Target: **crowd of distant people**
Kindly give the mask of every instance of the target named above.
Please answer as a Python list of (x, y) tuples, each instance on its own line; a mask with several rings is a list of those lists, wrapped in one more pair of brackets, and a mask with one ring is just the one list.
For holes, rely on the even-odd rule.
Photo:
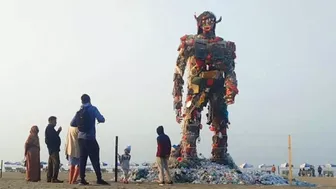
[[(298, 176), (310, 176), (314, 177), (316, 176), (315, 172), (315, 168), (312, 166), (305, 169), (306, 168), (300, 168), (299, 171)], [(318, 166), (317, 172), (318, 170), (318, 176), (321, 177), (323, 176), (322, 172), (323, 170), (321, 166)]]
[[(316, 176), (315, 171), (315, 170), (314, 166), (309, 166), (311, 167), (301, 168), (299, 169), (298, 176), (300, 177), (309, 176), (314, 177)], [(319, 178), (320, 177), (324, 176), (323, 175), (323, 170), (321, 166), (318, 166), (317, 170)], [(271, 170), (266, 171), (266, 172), (274, 174), (276, 174), (276, 169), (275, 165), (272, 165)]]
[[(97, 178), (96, 183), (102, 185), (111, 185), (103, 179), (100, 166), (100, 148), (96, 138), (96, 120), (100, 123), (105, 123), (105, 118), (99, 111), (97, 107), (93, 106), (89, 95), (83, 94), (81, 97), (82, 104), (80, 109), (73, 118), (67, 133), (65, 149), (65, 155), (69, 165), (69, 184), (73, 184), (77, 183), (81, 185), (87, 185), (89, 184), (85, 178), (86, 166), (89, 157), (95, 173)], [(57, 117), (51, 115), (48, 120), (48, 124), (45, 130), (45, 141), (49, 155), (47, 171), (47, 182), (54, 183), (63, 183), (63, 181), (58, 179), (58, 176), (60, 168), (60, 153), (61, 139), (59, 135), (62, 131), (62, 127), (60, 127), (56, 130), (55, 128), (57, 124)], [(32, 126), (30, 132), (29, 136), (25, 143), (25, 152), (26, 180), (30, 182), (37, 182), (41, 181), (40, 144), (39, 137), (38, 135), (39, 131), (38, 126)], [(165, 134), (163, 126), (159, 126), (157, 129), (157, 150), (156, 157), (159, 173), (159, 185), (172, 184), (168, 166), (168, 162), (171, 151), (171, 142), (169, 137)], [(130, 153), (131, 149), (127, 147), (122, 155), (117, 154), (123, 173), (122, 180), (124, 183), (128, 183), (130, 174), (130, 163), (131, 157)], [(79, 175), (80, 181), (77, 181)]]

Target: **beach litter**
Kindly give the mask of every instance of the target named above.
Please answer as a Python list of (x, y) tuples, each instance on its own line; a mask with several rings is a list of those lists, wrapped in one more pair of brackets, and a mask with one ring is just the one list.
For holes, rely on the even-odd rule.
[[(277, 185), (281, 186), (285, 185), (289, 185), (289, 181), (283, 177), (279, 175), (271, 174), (258, 170), (250, 171), (239, 170), (239, 168), (235, 169), (230, 168), (227, 166), (221, 165), (214, 163), (209, 160), (204, 159), (199, 161), (196, 165), (191, 165), (187, 162), (182, 162), (175, 164), (170, 162), (171, 167), (170, 172), (173, 182), (178, 183), (208, 184), (229, 184), (252, 185)], [(149, 166), (143, 167), (137, 167), (132, 170), (132, 181), (140, 183), (143, 182), (156, 182), (158, 178), (158, 170), (155, 164)], [(292, 185), (307, 187), (314, 187), (317, 185), (293, 179)]]

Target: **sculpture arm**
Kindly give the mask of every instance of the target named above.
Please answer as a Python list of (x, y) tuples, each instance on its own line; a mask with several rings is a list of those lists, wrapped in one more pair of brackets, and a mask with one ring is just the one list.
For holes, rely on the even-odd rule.
[(228, 62), (230, 62), (230, 64), (229, 69), (225, 71), (225, 89), (226, 87), (225, 98), (224, 96), (227, 105), (235, 104), (234, 103), (235, 96), (239, 93), (238, 87), (238, 83), (235, 71), (235, 63), (236, 53), (235, 55), (236, 47), (234, 42), (227, 41), (229, 42), (226, 42), (226, 48), (228, 49), (229, 53), (229, 58)]
[(182, 99), (184, 82), (183, 78), (186, 67), (188, 56), (189, 58), (189, 52), (191, 47), (187, 44), (187, 40), (191, 37), (186, 35), (181, 38), (181, 43), (178, 49), (179, 53), (176, 63), (173, 81), (174, 83), (173, 89), (174, 105), (174, 109), (176, 112), (177, 123), (181, 121), (181, 110), (183, 105), (182, 103)]

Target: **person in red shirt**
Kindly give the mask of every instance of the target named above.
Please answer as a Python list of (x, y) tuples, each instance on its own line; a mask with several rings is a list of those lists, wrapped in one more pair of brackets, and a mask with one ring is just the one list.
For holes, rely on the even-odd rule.
[(164, 129), (163, 126), (159, 126), (157, 129), (157, 135), (158, 133), (157, 142), (157, 151), (156, 155), (157, 163), (159, 171), (159, 185), (163, 185), (165, 183), (164, 178), (164, 174), (166, 177), (166, 183), (168, 184), (172, 184), (172, 180), (171, 179), (169, 170), (168, 166), (168, 162), (171, 151), (171, 142), (169, 136), (168, 136), (164, 133)]

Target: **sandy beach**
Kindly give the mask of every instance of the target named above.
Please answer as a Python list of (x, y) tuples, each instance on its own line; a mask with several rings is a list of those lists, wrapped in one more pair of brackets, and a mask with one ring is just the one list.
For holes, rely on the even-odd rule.
[[(139, 184), (135, 183), (131, 183), (127, 185), (122, 183), (115, 183), (111, 181), (111, 186), (106, 187), (106, 186), (89, 185), (89, 186), (70, 185), (66, 183), (60, 184), (47, 183), (46, 181), (45, 172), (42, 176), (42, 181), (37, 183), (29, 183), (24, 180), (24, 174), (20, 173), (3, 173), (3, 178), (0, 179), (0, 189), (10, 188), (21, 189), (31, 188), (42, 189), (51, 188), (64, 189), (68, 189), (85, 188), (87, 189), (96, 188), (129, 189), (138, 189), (161, 188), (166, 188), (164, 189), (172, 188), (187, 189), (191, 188), (198, 189), (212, 188), (217, 189), (233, 189), (238, 188), (245, 189), (264, 188), (262, 189), (275, 188), (281, 189), (284, 188), (288, 188), (288, 186), (261, 186), (239, 185), (210, 185), (180, 184), (176, 184), (169, 186), (159, 186), (154, 183), (143, 183)], [(309, 177), (300, 179), (302, 180), (318, 184), (318, 188), (324, 189), (336, 187), (336, 178), (314, 178)], [(91, 173), (92, 174), (87, 174), (88, 181), (94, 183), (95, 179), (95, 175)], [(60, 179), (67, 181), (67, 173), (60, 173)], [(112, 175), (111, 173), (104, 175), (104, 179), (109, 180), (111, 179)], [(298, 188), (303, 189), (309, 187), (289, 187), (292, 188)]]

